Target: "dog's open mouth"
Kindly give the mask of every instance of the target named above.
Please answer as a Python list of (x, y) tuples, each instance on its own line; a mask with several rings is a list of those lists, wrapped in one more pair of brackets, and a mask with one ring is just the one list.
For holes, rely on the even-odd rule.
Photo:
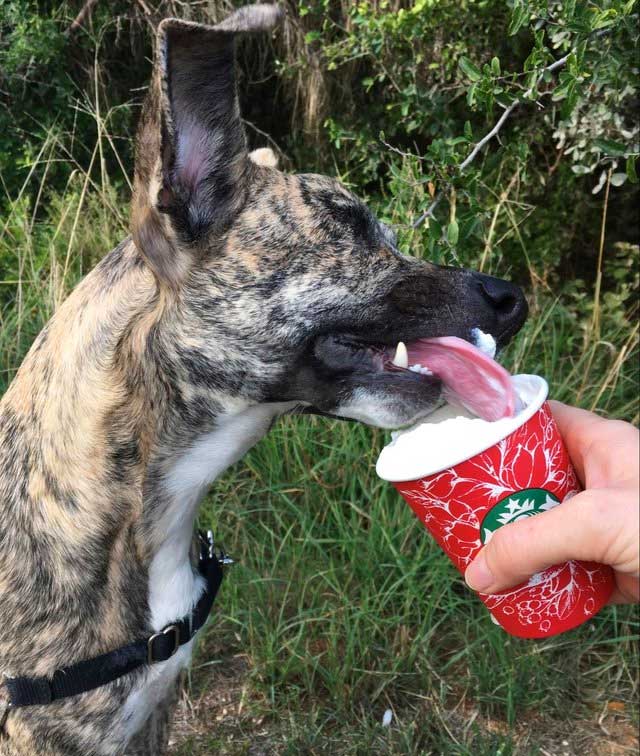
[(392, 358), (385, 350), (384, 369), (392, 371), (409, 371), (419, 376), (434, 377), (442, 382), (445, 399), (459, 403), (484, 420), (496, 420), (513, 415), (515, 407), (515, 398), (509, 373), (493, 359), (495, 352), (495, 341), (488, 335), (475, 328), (477, 346), (459, 337), (440, 337), (419, 339), (406, 345), (399, 341)]
[[(421, 338), (405, 344), (401, 341), (394, 347), (367, 344), (349, 337), (330, 337), (322, 342), (328, 348), (330, 339), (331, 363), (334, 368), (342, 367), (363, 374), (368, 373), (374, 378), (397, 379), (399, 391), (407, 381), (423, 382), (430, 385), (439, 384), (443, 398), (463, 406), (476, 415), (486, 420), (493, 421), (513, 415), (515, 408), (515, 396), (509, 373), (493, 359), (495, 352), (495, 341), (492, 336), (474, 328), (470, 335), (475, 342), (452, 336)], [(325, 354), (317, 354), (327, 364), (326, 349), (321, 349)]]

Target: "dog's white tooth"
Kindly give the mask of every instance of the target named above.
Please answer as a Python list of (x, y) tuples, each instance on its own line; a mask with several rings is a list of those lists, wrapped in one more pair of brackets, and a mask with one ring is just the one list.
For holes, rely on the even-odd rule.
[(432, 371), (427, 368), (428, 367), (423, 367), (419, 372), (423, 375), (427, 376), (431, 376), (433, 375)]
[(417, 364), (409, 366), (409, 370), (413, 372), (420, 372), (421, 366)]
[(406, 346), (403, 342), (398, 342), (393, 360), (393, 364), (398, 367), (408, 369), (408, 354)]

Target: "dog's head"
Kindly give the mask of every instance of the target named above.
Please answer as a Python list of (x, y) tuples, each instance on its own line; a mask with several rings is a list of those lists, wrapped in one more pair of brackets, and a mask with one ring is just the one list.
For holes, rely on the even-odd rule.
[(359, 420), (383, 427), (400, 426), (430, 412), (439, 401), (443, 384), (437, 377), (394, 367), (390, 361), (399, 341), (409, 344), (429, 337), (454, 336), (473, 342), (477, 329), (491, 334), (501, 346), (520, 328), (526, 316), (526, 303), (519, 289), (509, 283), (466, 270), (440, 267), (399, 254), (393, 232), (378, 221), (363, 203), (336, 180), (315, 174), (288, 175), (275, 168), (270, 153), (250, 157), (237, 102), (234, 68), (234, 44), (237, 33), (270, 29), (281, 16), (276, 5), (247, 6), (213, 28), (167, 18), (159, 27), (154, 76), (139, 128), (132, 224), (134, 240), (171, 300), (174, 358), (184, 379), (217, 397), (226, 393), (253, 402), (296, 402), (311, 411)]

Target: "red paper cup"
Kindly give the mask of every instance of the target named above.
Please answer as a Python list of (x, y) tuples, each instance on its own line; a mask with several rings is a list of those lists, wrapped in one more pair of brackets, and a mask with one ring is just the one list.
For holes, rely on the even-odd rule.
[[(499, 527), (550, 509), (581, 490), (546, 399), (548, 390), (546, 382), (537, 376), (515, 376), (514, 382), (527, 407), (515, 418), (490, 424), (500, 437), (492, 440), (490, 446), (462, 459), (458, 449), (445, 469), (429, 469), (429, 453), (425, 451), (423, 471), (412, 480), (391, 480), (462, 574), (482, 547)], [(580, 625), (596, 614), (607, 602), (615, 586), (611, 567), (587, 562), (569, 561), (552, 567), (534, 575), (526, 582), (496, 595), (478, 594), (491, 613), (495, 622), (512, 635), (524, 638), (541, 638), (556, 635)], [(377, 468), (382, 477), (389, 480), (389, 465), (381, 472), (382, 454)], [(411, 473), (411, 465), (404, 463), (404, 474)], [(463, 445), (469, 448), (468, 438)]]

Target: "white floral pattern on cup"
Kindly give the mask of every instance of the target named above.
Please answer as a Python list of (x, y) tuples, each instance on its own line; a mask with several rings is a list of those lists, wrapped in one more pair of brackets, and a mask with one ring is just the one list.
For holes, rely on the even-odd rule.
[[(499, 503), (504, 510), (502, 517), (493, 517), (493, 530), (509, 521), (531, 515), (532, 502), (525, 506), (527, 491), (537, 490), (549, 496), (538, 501), (537, 511), (544, 511), (579, 491), (579, 485), (546, 402), (533, 417), (509, 436), (480, 454), (447, 470), (421, 480), (397, 485), (424, 523), (462, 573), (491, 534), (482, 534), (482, 524), (489, 512)], [(498, 622), (507, 620), (539, 635), (545, 635), (574, 612), (586, 618), (599, 609), (601, 604), (596, 605), (596, 596), (601, 593), (602, 584), (610, 581), (610, 574), (600, 566), (582, 562), (570, 562), (542, 571), (514, 589), (495, 595), (479, 594)], [(570, 625), (580, 624), (572, 616)]]

